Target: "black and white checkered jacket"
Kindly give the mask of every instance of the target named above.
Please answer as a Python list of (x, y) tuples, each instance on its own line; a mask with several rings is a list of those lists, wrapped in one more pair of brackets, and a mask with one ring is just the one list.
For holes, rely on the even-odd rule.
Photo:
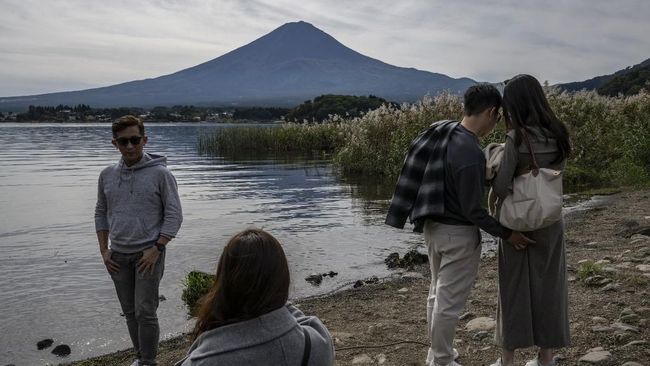
[(389, 208), (385, 223), (396, 228), (403, 228), (408, 217), (415, 226), (414, 231), (422, 232), (423, 222), (422, 218), (433, 215), (442, 215), (444, 211), (444, 191), (445, 173), (444, 168), (447, 145), (453, 130), (458, 126), (460, 122), (449, 120), (434, 122), (430, 127), (415, 138), (409, 147)]

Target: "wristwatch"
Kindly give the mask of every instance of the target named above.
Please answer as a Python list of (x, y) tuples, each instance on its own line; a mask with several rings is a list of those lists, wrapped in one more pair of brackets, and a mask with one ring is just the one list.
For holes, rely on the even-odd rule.
[(165, 251), (165, 249), (166, 249), (164, 244), (159, 243), (155, 243), (155, 245), (159, 252), (161, 252), (161, 253)]

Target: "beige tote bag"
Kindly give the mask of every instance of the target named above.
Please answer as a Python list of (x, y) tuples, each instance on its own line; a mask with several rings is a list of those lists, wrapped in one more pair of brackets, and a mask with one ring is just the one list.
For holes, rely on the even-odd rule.
[(549, 226), (562, 218), (563, 191), (562, 184), (562, 171), (544, 168), (538, 166), (532, 147), (524, 130), (522, 129), (524, 139), (531, 154), (532, 162), (530, 171), (514, 178), (512, 191), (504, 200), (501, 206), (499, 217), (499, 222), (504, 226), (513, 230), (524, 232), (536, 230)]

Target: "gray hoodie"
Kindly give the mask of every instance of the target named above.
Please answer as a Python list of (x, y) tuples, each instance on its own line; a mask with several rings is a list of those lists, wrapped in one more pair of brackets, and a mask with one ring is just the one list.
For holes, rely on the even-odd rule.
[(311, 342), (310, 354), (308, 366), (329, 366), (334, 365), (334, 349), (332, 339), (328, 331), (318, 318), (313, 316), (306, 316), (298, 309), (290, 304), (257, 318), (216, 328), (201, 334), (192, 345), (185, 358), (178, 362), (174, 366), (209, 366), (232, 365), (243, 366), (247, 365), (300, 366), (302, 361), (305, 344), (303, 329), (308, 332)]
[(122, 158), (118, 163), (104, 169), (99, 176), (97, 201), (95, 211), (95, 231), (108, 230), (110, 237), (110, 248), (114, 251), (124, 253), (133, 253), (138, 252), (153, 244), (161, 235), (171, 238), (175, 237), (182, 223), (182, 211), (175, 178), (166, 166), (166, 157), (157, 155), (144, 153), (142, 159), (130, 167), (126, 166)]

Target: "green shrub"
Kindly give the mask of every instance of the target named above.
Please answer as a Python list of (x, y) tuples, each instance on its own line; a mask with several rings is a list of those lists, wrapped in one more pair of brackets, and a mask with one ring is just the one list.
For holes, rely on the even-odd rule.
[[(403, 163), (406, 152), (412, 140), (433, 122), (444, 119), (462, 119), (462, 101), (460, 96), (443, 93), (434, 98), (426, 97), (415, 103), (398, 106), (385, 105), (356, 118), (345, 118), (333, 116), (323, 123), (296, 124), (288, 123), (275, 127), (242, 127), (224, 128), (211, 135), (202, 136), (199, 141), (200, 152), (216, 155), (232, 155), (244, 153), (299, 153), (304, 154), (333, 153), (334, 162), (344, 175), (361, 176), (381, 176), (384, 181), (395, 181)], [(610, 186), (650, 186), (650, 94), (644, 92), (631, 96), (606, 97), (593, 92), (564, 93), (550, 88), (547, 93), (550, 104), (558, 116), (567, 126), (572, 141), (573, 151), (566, 168), (565, 177), (567, 191), (572, 191)], [(503, 123), (494, 132), (482, 140), (482, 144), (504, 141)]]
[(184, 287), (181, 298), (188, 308), (189, 315), (193, 315), (201, 298), (208, 293), (214, 282), (214, 275), (199, 271), (191, 271), (186, 276), (183, 282)]
[(589, 277), (597, 275), (602, 275), (603, 271), (600, 266), (591, 261), (588, 261), (581, 263), (577, 273), (577, 277), (581, 280), (583, 280)]
[(198, 146), (200, 153), (212, 155), (230, 156), (244, 154), (293, 153), (310, 154), (326, 152), (332, 152), (343, 143), (345, 126), (341, 126), (339, 122), (333, 121), (326, 123), (307, 123), (303, 124), (287, 123), (277, 126), (252, 127), (244, 126), (221, 128), (210, 134), (204, 134), (199, 137)]
[(462, 117), (462, 107), (459, 97), (447, 93), (443, 93), (434, 98), (426, 97), (414, 104), (404, 104), (399, 107), (394, 107), (385, 105), (349, 122), (350, 126), (347, 132), (345, 143), (335, 156), (335, 162), (344, 172), (368, 175), (383, 175), (394, 179), (399, 174), (405, 155), (412, 140), (435, 121), (446, 119), (457, 119)]

